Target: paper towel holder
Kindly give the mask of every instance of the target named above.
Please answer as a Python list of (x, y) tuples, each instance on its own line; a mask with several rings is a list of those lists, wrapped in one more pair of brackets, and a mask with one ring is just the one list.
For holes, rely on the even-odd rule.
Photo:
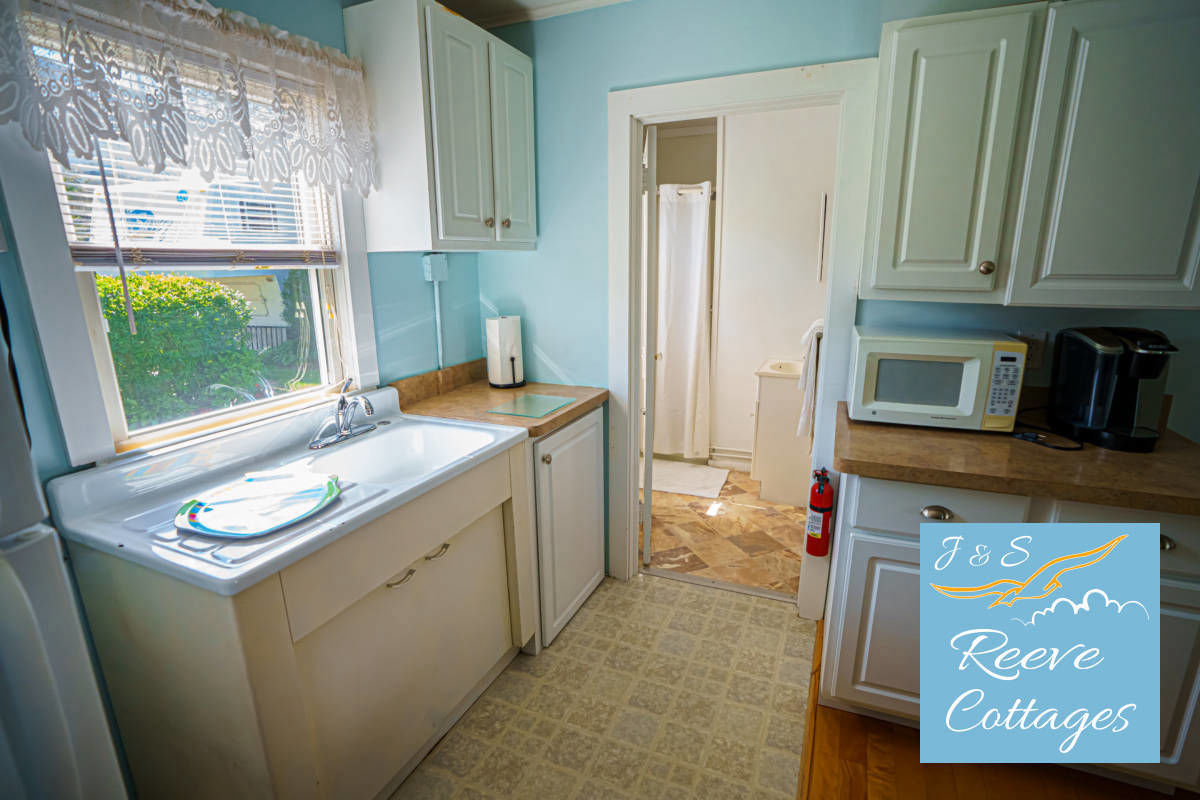
[(520, 321), (520, 316), (502, 316), (485, 319), (487, 367), (489, 385), (494, 388), (516, 388), (526, 385), (524, 374)]
[[(504, 383), (496, 383), (489, 381), (489, 385), (493, 388), (518, 388), (526, 385), (526, 380), (522, 378), (522, 379), (516, 382)], [(510, 372), (507, 374), (515, 375), (516, 362), (516, 358), (511, 355), (509, 359), (510, 365)]]

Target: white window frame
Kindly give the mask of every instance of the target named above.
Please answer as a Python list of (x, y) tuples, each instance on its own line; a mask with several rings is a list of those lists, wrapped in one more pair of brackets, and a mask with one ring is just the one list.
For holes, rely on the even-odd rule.
[[(12, 244), (28, 289), (36, 334), (71, 466), (80, 466), (114, 459), (120, 432), (125, 430), (124, 418), (118, 420), (120, 406), (112, 360), (98, 303), (88, 303), (85, 298), (96, 295), (90, 276), (77, 273), (69, 248), (47, 153), (30, 147), (17, 124), (0, 125), (0, 178), (13, 230)], [(337, 323), (346, 373), (361, 389), (375, 388), (379, 379), (367, 258), (362, 198), (352, 191), (342, 191), (337, 201), (341, 226), (338, 231), (343, 267), (331, 273), (338, 305)], [(259, 421), (265, 417), (295, 411), (296, 404), (281, 397), (279, 409), (267, 406), (250, 420), (245, 417), (246, 409), (231, 409), (227, 428)], [(179, 437), (154, 440), (153, 448), (188, 438), (186, 421), (181, 421)], [(323, 395), (313, 394), (312, 403), (324, 402)], [(212, 433), (216, 426), (209, 426), (203, 433)]]

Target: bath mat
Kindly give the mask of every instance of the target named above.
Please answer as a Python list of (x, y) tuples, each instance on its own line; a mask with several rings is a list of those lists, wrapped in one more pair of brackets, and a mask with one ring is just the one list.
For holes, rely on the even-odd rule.
[[(656, 458), (653, 462), (652, 490), (708, 498), (717, 498), (729, 474), (729, 470), (684, 462)], [(640, 470), (639, 475), (644, 477), (644, 471)]]

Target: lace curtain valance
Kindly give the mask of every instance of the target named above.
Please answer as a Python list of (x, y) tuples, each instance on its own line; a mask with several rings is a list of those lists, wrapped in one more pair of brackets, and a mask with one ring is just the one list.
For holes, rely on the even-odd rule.
[(97, 139), (125, 140), (137, 162), (159, 172), (169, 163), (196, 169), (206, 181), (232, 175), (246, 176), (269, 189), (276, 183), (290, 183), (295, 176), (328, 189), (353, 188), (365, 196), (374, 181), (374, 158), (361, 64), (340, 53), (239, 14), (217, 9), (202, 0), (0, 0), (0, 123), (17, 122), (28, 141), (69, 168), (71, 158), (95, 160)]

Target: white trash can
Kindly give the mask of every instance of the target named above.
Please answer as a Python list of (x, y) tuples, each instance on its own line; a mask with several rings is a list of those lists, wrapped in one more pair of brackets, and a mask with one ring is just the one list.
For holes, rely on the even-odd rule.
[(761, 482), (760, 498), (775, 503), (805, 507), (808, 497), (811, 458), (808, 439), (796, 436), (803, 402), (803, 391), (799, 383), (804, 360), (772, 359), (764, 362), (756, 372), (758, 381), (751, 477)]

